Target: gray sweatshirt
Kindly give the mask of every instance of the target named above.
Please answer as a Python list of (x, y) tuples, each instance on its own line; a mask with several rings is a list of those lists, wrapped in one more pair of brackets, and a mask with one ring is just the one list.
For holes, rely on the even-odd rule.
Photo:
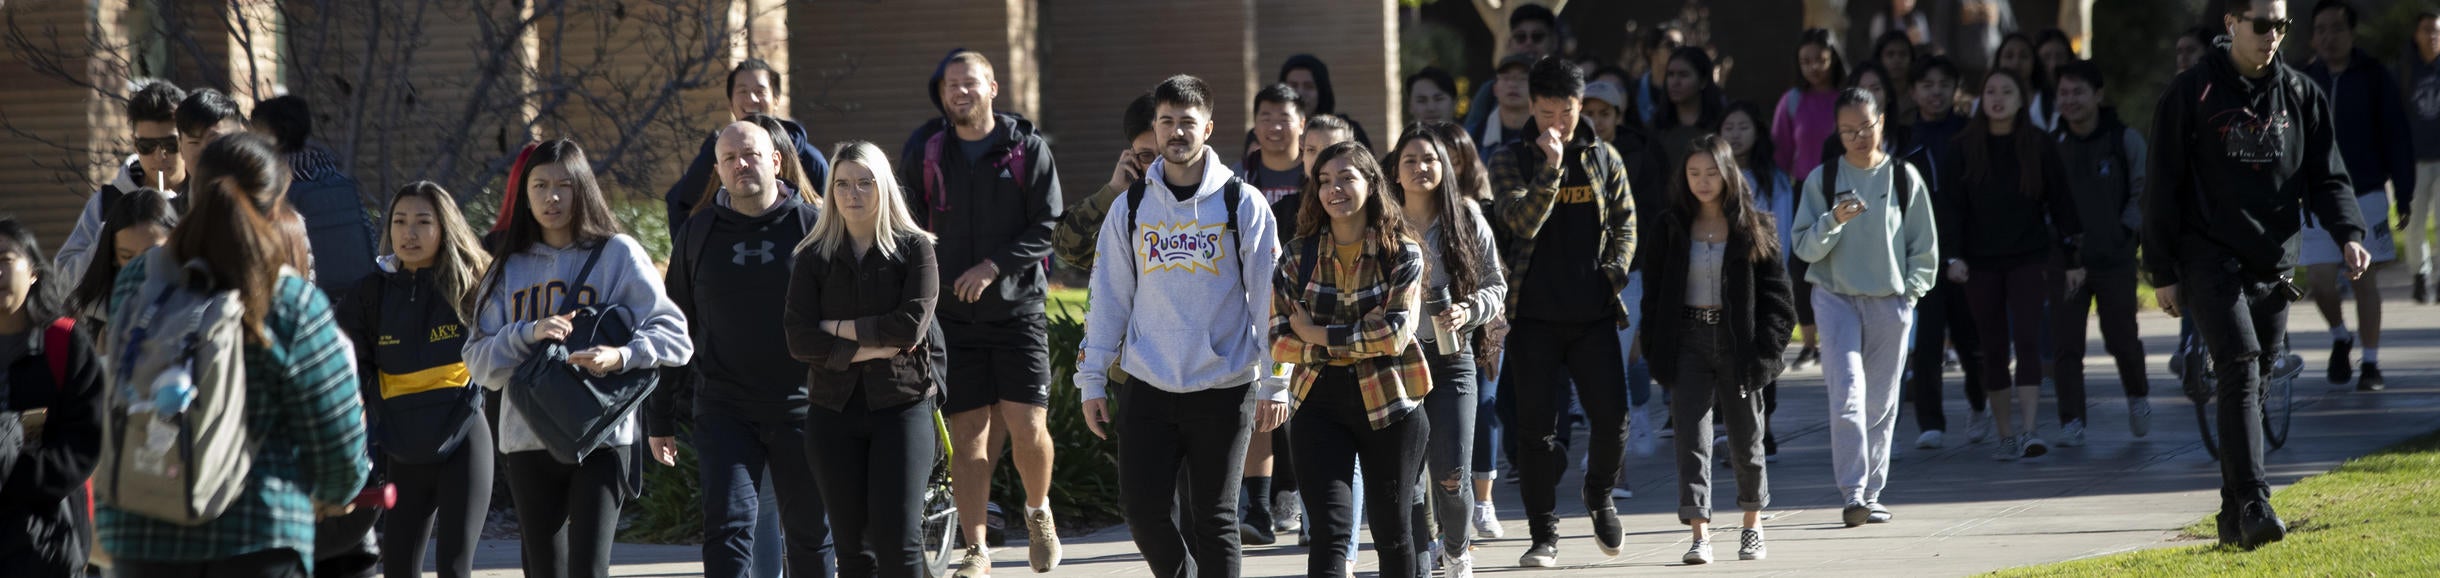
[(1218, 154), (1206, 147), (1202, 182), (1191, 198), (1180, 202), (1161, 177), (1167, 160), (1156, 160), (1147, 170), (1149, 186), (1133, 220), (1139, 230), (1130, 232), (1125, 196), (1113, 204), (1098, 236), (1082, 360), (1073, 379), (1087, 399), (1106, 398), (1107, 370), (1114, 361), (1134, 380), (1168, 392), (1186, 393), (1239, 385), (1262, 378), (1261, 399), (1288, 402), (1284, 380), (1264, 378), (1272, 364), (1267, 324), (1272, 305), (1270, 288), (1278, 257), (1274, 218), (1260, 191), (1244, 185), (1237, 210), (1238, 233), (1227, 232), (1228, 209), (1220, 190), (1233, 174)]
[[(478, 306), (474, 331), (462, 350), (466, 365), (476, 381), (494, 390), (525, 385), (511, 382), (518, 366), (537, 350), (530, 331), (535, 320), (558, 311), (570, 289), (568, 281), (580, 273), (591, 252), (583, 243), (560, 249), (538, 244), (526, 251), (506, 256), (493, 264), (504, 276)], [(683, 314), (665, 294), (660, 274), (638, 242), (621, 234), (610, 239), (591, 276), (575, 286), (578, 306), (609, 302), (625, 306), (638, 324), (632, 341), (623, 348), (626, 370), (682, 366), (693, 356), (693, 346)], [(503, 403), (499, 421), (498, 447), (504, 453), (545, 449), (515, 404)], [(638, 435), (634, 415), (624, 416), (604, 447), (634, 444)]]

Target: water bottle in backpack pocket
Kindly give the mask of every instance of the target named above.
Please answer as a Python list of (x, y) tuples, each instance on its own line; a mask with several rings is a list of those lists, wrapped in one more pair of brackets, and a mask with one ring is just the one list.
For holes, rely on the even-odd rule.
[[(246, 423), (246, 391), (243, 328), (244, 306), (235, 289), (217, 287), (202, 261), (171, 262), (165, 249), (156, 248), (145, 258), (145, 280), (140, 289), (112, 315), (108, 341), (102, 458), (95, 472), (95, 497), (105, 506), (172, 523), (196, 526), (218, 518), (245, 488), (256, 445)], [(284, 267), (282, 276), (295, 275)]]

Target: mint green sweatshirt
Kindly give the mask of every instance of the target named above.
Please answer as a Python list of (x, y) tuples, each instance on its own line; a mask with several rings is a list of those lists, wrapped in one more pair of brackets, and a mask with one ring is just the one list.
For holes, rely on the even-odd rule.
[[(1846, 224), (1839, 223), (1832, 214), (1829, 198), (1821, 189), (1827, 162), (1808, 176), (1795, 213), (1795, 256), (1811, 264), (1805, 280), (1833, 293), (1869, 297), (1903, 296), (1917, 300), (1932, 288), (1938, 268), (1937, 237), (1932, 204), (1922, 178), (1911, 165), (1888, 159), (1869, 169), (1855, 167), (1842, 157), (1838, 180), (1831, 192), (1856, 191), (1868, 208)], [(1894, 167), (1913, 173), (1911, 190), (1896, 192)], [(1894, 204), (1895, 193), (1910, 196), (1902, 216)]]

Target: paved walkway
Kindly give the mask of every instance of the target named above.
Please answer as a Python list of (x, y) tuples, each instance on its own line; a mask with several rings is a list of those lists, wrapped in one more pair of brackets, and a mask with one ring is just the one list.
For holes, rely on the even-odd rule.
[[(2144, 341), (2151, 358), (2155, 428), (2145, 440), (2129, 436), (2123, 399), (2096, 336), (2091, 353), (2090, 446), (2058, 449), (2043, 458), (2013, 464), (1988, 459), (1991, 444), (1965, 444), (1959, 430), (1944, 450), (1917, 450), (1911, 405), (1900, 418), (1892, 480), (1884, 499), (1898, 517), (1893, 523), (1843, 529), (1828, 462), (1825, 399), (1818, 370), (1793, 374), (1784, 381), (1778, 414), (1783, 459), (1769, 467), (1774, 499), (1769, 512), (1770, 561), (1736, 562), (1734, 530), (1715, 534), (1715, 550), (1724, 561), (1695, 569), (1678, 565), (1689, 538), (1675, 519), (1675, 469), (1668, 452), (1629, 458), (1628, 469), (1637, 497), (1617, 502), (1628, 534), (1624, 553), (1612, 559), (1599, 556), (1581, 508), (1566, 507), (1560, 560), (1566, 568), (1528, 571), (1512, 566), (1529, 544), (1516, 486), (1498, 483), (1496, 491), (1508, 538), (1478, 544), (1478, 573), (1499, 576), (1612, 576), (1634, 571), (1768, 576), (1880, 576), (1899, 570), (1913, 576), (1952, 576), (2180, 543), (2179, 529), (2217, 509), (2218, 469), (2197, 441), (2194, 412), (2165, 368), (2177, 322), (2154, 311), (2142, 315)], [(2298, 410), (2290, 443), (2267, 458), (2276, 485), (2329, 470), (2345, 460), (2439, 427), (2440, 307), (2415, 305), (2390, 302), (2383, 362), (2390, 388), (2376, 394), (2329, 388), (2322, 374), (2327, 356), (2324, 323), (2308, 302), (2290, 316), (2308, 370), (2297, 386)], [(1067, 539), (1067, 562), (1054, 576), (1129, 576), (1147, 573), (1122, 527)], [(692, 576), (701, 573), (697, 548), (621, 545), (616, 552), (616, 576)], [(1289, 545), (1249, 549), (1246, 576), (1294, 576), (1304, 568), (1305, 549)], [(513, 543), (486, 543), (478, 562), (484, 576), (512, 576), (518, 555)], [(1961, 376), (1948, 375), (1951, 427), (1962, 427), (1965, 414)], [(1021, 544), (1007, 550), (996, 575), (1026, 577)], [(1734, 484), (1726, 469), (1715, 469), (1717, 503), (1734, 504)], [(2055, 411), (2045, 402), (2043, 435), (2056, 440)], [(1359, 573), (1377, 573), (1377, 556), (1363, 553)], [(2393, 283), (2389, 295), (2406, 296), (2403, 284)]]

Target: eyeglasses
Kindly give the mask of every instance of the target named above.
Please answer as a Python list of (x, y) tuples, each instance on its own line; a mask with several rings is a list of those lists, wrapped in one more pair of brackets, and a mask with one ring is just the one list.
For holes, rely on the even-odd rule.
[(1836, 133), (1842, 140), (1854, 140), (1873, 133), (1879, 125), (1878, 121), (1873, 123), (1868, 123), (1857, 129), (1850, 130), (1846, 129), (1837, 130)]
[(2252, 24), (2253, 32), (2258, 35), (2266, 35), (2275, 32), (2283, 35), (2287, 33), (2293, 22), (2292, 18), (2283, 17), (2275, 18), (2256, 17), (2248, 19)]
[(133, 140), (138, 153), (147, 155), (159, 153), (177, 153), (179, 149), (176, 136), (169, 137), (149, 138), (137, 138)]
[(1133, 153), (1134, 159), (1139, 163), (1147, 166), (1159, 158), (1160, 152), (1149, 150), (1140, 150)]

